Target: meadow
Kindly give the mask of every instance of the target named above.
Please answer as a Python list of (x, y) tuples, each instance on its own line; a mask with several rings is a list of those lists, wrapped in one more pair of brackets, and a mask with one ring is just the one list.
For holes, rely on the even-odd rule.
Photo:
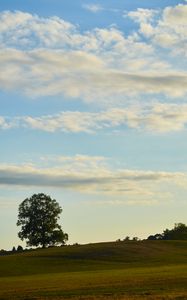
[(145, 299), (154, 299), (158, 300), (163, 299), (187, 299), (187, 241), (127, 241), (125, 242), (114, 242), (83, 245), (77, 245), (27, 251), (4, 256), (0, 256), (0, 299), (23, 299), (33, 300), (36, 299), (73, 299), (108, 300), (112, 299), (119, 300), (123, 300), (132, 299), (136, 300)]

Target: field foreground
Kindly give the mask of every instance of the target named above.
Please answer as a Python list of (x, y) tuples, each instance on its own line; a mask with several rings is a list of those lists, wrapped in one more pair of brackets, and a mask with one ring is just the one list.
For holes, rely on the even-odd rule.
[(37, 250), (0, 257), (0, 299), (26, 299), (31, 300), (38, 299), (50, 299), (103, 300), (126, 300), (130, 299), (134, 300), (147, 299), (155, 300), (166, 299), (179, 299), (177, 300), (187, 299), (187, 242), (183, 241), (147, 241), (137, 242), (130, 241), (126, 242), (117, 242), (92, 244), (79, 246), (70, 246)]

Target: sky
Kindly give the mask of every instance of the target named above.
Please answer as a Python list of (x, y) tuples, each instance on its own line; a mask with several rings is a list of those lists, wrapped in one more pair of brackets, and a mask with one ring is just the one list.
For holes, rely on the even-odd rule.
[(127, 236), (145, 238), (149, 235), (171, 228), (178, 222), (186, 223), (187, 195), (187, 30), (187, 1), (165, 0), (140, 1), (102, 0), (95, 1), (83, 0), (72, 1), (66, 0), (7, 0), (0, 2), (0, 249), (9, 249), (19, 244), (24, 245), (17, 236), (19, 229), (16, 225), (19, 205), (24, 199), (40, 192), (47, 194), (58, 201), (63, 210), (60, 222), (64, 231), (69, 234), (69, 243), (86, 243), (104, 241), (113, 241)]

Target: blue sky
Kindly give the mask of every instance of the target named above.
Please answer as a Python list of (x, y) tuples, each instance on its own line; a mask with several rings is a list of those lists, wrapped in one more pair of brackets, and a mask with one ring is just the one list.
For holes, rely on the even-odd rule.
[(63, 1), (58, 0), (20, 1), (9, 0), (0, 4), (0, 208), (0, 248), (10, 249), (14, 245), (21, 243), (17, 237), (18, 228), (16, 226), (18, 207), (22, 200), (38, 192), (49, 194), (59, 202), (64, 209), (61, 220), (64, 230), (69, 233), (71, 243), (77, 242), (82, 243), (113, 240), (127, 236), (138, 236), (142, 238), (172, 226), (177, 222), (186, 222), (187, 166), (187, 141), (186, 137), (187, 119), (187, 29), (187, 8), (186, 1)]

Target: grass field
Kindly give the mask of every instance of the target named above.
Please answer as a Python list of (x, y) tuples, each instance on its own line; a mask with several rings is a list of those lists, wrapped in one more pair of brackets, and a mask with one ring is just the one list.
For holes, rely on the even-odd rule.
[(187, 299), (187, 242), (183, 241), (145, 241), (139, 242), (130, 241), (126, 242), (106, 243), (93, 244), (78, 246), (69, 246), (56, 248), (42, 249), (0, 257), (0, 299), (65, 299), (69, 298), (78, 299), (102, 300), (119, 299), (132, 299), (136, 300), (143, 299)]

